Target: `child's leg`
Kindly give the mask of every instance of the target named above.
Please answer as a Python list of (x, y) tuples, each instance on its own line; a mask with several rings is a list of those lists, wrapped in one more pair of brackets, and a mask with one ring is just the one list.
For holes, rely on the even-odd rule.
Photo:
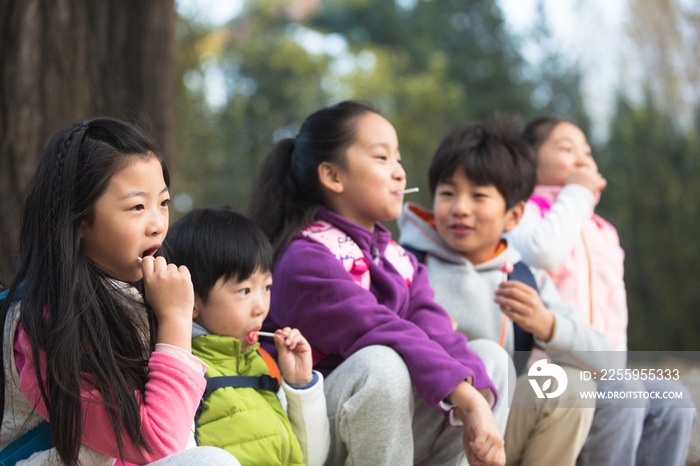
[(360, 350), (348, 358), (325, 379), (324, 385), (331, 431), (331, 445), (326, 465), (409, 465), (413, 463), (412, 414), (413, 397), (410, 374), (401, 356), (389, 347), (381, 346), (370, 346)]
[(603, 392), (654, 391), (681, 391), (684, 398), (671, 400), (659, 399), (634, 399), (630, 400), (608, 399), (599, 399), (590, 433), (577, 462), (577, 466), (610, 465), (623, 466), (646, 465), (684, 465), (691, 433), (695, 420), (696, 412), (690, 393), (682, 384), (672, 381), (629, 381), (608, 380), (599, 382), (598, 390)]
[(494, 385), (498, 393), (498, 402), (493, 408), (493, 413), (502, 434), (505, 432), (511, 402), (513, 398), (514, 390), (514, 386), (509, 386), (508, 381), (516, 379), (514, 365), (507, 351), (494, 341), (485, 339), (478, 339), (468, 341), (468, 348), (476, 353), (483, 362), (485, 366), (487, 374)]
[[(563, 394), (555, 398), (537, 398), (529, 382), (527, 374), (522, 375), (517, 380), (512, 408), (509, 414), (505, 436), (506, 465), (574, 465), (590, 429), (595, 409), (591, 401), (581, 399), (579, 392), (584, 390), (593, 392), (597, 389), (594, 381), (580, 381), (580, 371), (570, 367), (562, 366), (567, 375), (569, 383)], [(533, 408), (521, 408), (517, 406), (536, 406)]]
[[(415, 462), (421, 461), (431, 456), (430, 466), (467, 465), (463, 443), (463, 428), (449, 426), (445, 420), (444, 413), (424, 401), (417, 393), (414, 399), (415, 410), (413, 420), (414, 451)], [(512, 391), (508, 389), (508, 373), (512, 370), (512, 379), (515, 380), (515, 369), (507, 351), (491, 340), (478, 339), (469, 341), (468, 345), (482, 360), (486, 368), (486, 372), (496, 388), (499, 398), (493, 412), (501, 432), (505, 431)]]
[(208, 446), (203, 446), (185, 450), (149, 464), (149, 466), (209, 466), (213, 465), (230, 466), (241, 466), (234, 456), (222, 449)]
[[(626, 400), (601, 398), (597, 400), (595, 415), (590, 432), (577, 461), (577, 466), (604, 466), (608, 465), (623, 466), (635, 466), (637, 450), (641, 440), (644, 422), (648, 408), (648, 400)], [(603, 380), (598, 382), (598, 391), (603, 393), (629, 391), (642, 391), (644, 387), (641, 381)]]
[(696, 408), (689, 390), (681, 383), (671, 380), (644, 381), (644, 388), (649, 392), (682, 392), (682, 398), (676, 399), (650, 398), (641, 441), (637, 453), (636, 465), (641, 466), (662, 464), (672, 466), (681, 466), (685, 464), (692, 430), (696, 419)]
[[(460, 427), (452, 427), (446, 422), (445, 415), (442, 411), (424, 401), (422, 397), (414, 391), (414, 403), (415, 407), (413, 421), (414, 463), (429, 464), (433, 466), (468, 466), (463, 445), (463, 437), (464, 429)], [(430, 461), (421, 462), (430, 457)]]

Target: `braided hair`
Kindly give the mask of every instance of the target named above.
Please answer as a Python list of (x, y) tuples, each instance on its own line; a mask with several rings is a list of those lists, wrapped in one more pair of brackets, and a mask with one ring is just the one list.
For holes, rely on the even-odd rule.
[[(83, 430), (80, 387), (88, 384), (99, 390), (121, 452), (123, 431), (141, 451), (148, 451), (141, 424), (139, 405), (134, 393), (145, 391), (148, 358), (154, 347), (157, 322), (152, 311), (146, 307), (147, 319), (139, 318), (134, 311), (135, 306), (142, 304), (126, 293), (127, 286), (94, 265), (81, 251), (81, 223), (91, 220), (96, 201), (106, 189), (113, 175), (136, 158), (156, 157), (161, 164), (166, 185), (170, 184), (168, 165), (152, 138), (136, 126), (111, 118), (97, 118), (92, 120), (67, 126), (54, 134), (44, 151), (38, 167), (27, 188), (21, 232), (19, 269), (8, 290), (8, 299), (0, 301), (0, 318), (5, 322), (11, 302), (21, 284), (20, 320), (30, 338), (33, 361), (39, 361), (40, 349), (46, 356), (45, 383), (39, 383), (40, 394), (48, 412), (54, 445), (62, 461), (69, 465), (77, 464)], [(0, 374), (0, 405), (4, 406), (5, 380), (4, 366)], [(39, 364), (35, 366), (35, 380), (42, 381)]]

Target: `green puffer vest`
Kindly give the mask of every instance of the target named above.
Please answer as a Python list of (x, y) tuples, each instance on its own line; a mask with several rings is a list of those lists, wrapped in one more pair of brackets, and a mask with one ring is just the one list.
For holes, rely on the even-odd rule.
[[(257, 465), (303, 465), (303, 454), (289, 421), (275, 393), (261, 389), (225, 387), (206, 393), (202, 411), (197, 423), (197, 436), (198, 444), (223, 448), (235, 456), (242, 465), (250, 466)], [(260, 376), (269, 372), (263, 359), (258, 353), (258, 342), (241, 354), (240, 340), (230, 337), (211, 335), (196, 336), (192, 341), (192, 353), (210, 366), (205, 377), (228, 376)]]

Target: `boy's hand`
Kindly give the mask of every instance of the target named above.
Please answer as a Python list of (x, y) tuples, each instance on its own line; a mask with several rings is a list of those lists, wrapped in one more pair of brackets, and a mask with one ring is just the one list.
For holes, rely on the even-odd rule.
[(157, 343), (166, 343), (181, 347), (187, 351), (191, 351), (191, 335), (192, 315), (194, 304), (194, 292), (190, 274), (186, 267), (167, 263), (163, 257), (146, 256), (141, 263), (146, 300), (152, 308), (158, 321), (159, 327), (157, 339)]
[(564, 182), (565, 185), (572, 184), (577, 184), (585, 187), (595, 194), (605, 189), (607, 182), (597, 170), (594, 162), (592, 162), (592, 166), (588, 167), (575, 168)]
[(469, 464), (475, 466), (501, 466), (505, 464), (505, 458), (504, 441), (490, 408), (484, 397), (467, 383), (463, 382), (450, 394), (450, 401), (457, 406), (456, 414), (462, 421), (464, 425), (463, 445)]
[(546, 342), (551, 339), (554, 322), (554, 316), (546, 308), (542, 302), (537, 291), (531, 287), (519, 281), (510, 280), (500, 284), (495, 294), (495, 302), (501, 306), (501, 310), (524, 330), (534, 335), (541, 341)]
[(312, 367), (312, 355), (310, 345), (297, 329), (293, 329), (286, 327), (275, 332), (274, 342), (278, 351), (278, 361), (282, 376), (288, 384), (299, 387), (307, 385), (313, 380)]

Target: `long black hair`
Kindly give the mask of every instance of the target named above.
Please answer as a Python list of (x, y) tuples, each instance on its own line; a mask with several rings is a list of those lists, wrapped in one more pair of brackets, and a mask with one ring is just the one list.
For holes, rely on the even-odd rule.
[[(98, 118), (66, 126), (53, 135), (27, 188), (20, 240), (20, 267), (9, 288), (7, 299), (0, 301), (0, 317), (4, 323), (12, 300), (21, 284), (20, 320), (30, 337), (33, 361), (39, 361), (40, 349), (46, 354), (46, 383), (39, 383), (42, 400), (47, 407), (54, 445), (63, 462), (69, 465), (77, 464), (83, 428), (80, 391), (81, 386), (92, 386), (100, 392), (121, 452), (123, 430), (128, 434), (135, 446), (148, 451), (141, 425), (139, 405), (134, 393), (145, 390), (148, 358), (155, 345), (156, 323), (153, 312), (147, 307), (147, 319), (139, 318), (133, 310), (137, 300), (124, 293), (128, 285), (95, 266), (81, 251), (81, 222), (91, 219), (96, 201), (106, 189), (112, 176), (133, 160), (155, 157), (160, 161), (166, 185), (170, 184), (168, 165), (152, 138), (135, 126), (112, 118)], [(2, 378), (0, 406), (4, 406), (6, 376), (3, 369), (0, 373)], [(40, 364), (34, 364), (36, 380), (41, 381)], [(2, 341), (2, 347), (13, 343)]]
[(262, 165), (252, 194), (249, 211), (251, 219), (259, 225), (272, 243), (277, 258), (298, 231), (313, 220), (318, 206), (323, 204), (318, 175), (318, 166), (325, 161), (344, 167), (346, 150), (355, 140), (355, 129), (358, 118), (367, 113), (377, 113), (374, 109), (367, 105), (351, 101), (345, 101), (330, 107), (324, 108), (313, 113), (304, 121), (296, 138), (283, 139), (276, 144)]

